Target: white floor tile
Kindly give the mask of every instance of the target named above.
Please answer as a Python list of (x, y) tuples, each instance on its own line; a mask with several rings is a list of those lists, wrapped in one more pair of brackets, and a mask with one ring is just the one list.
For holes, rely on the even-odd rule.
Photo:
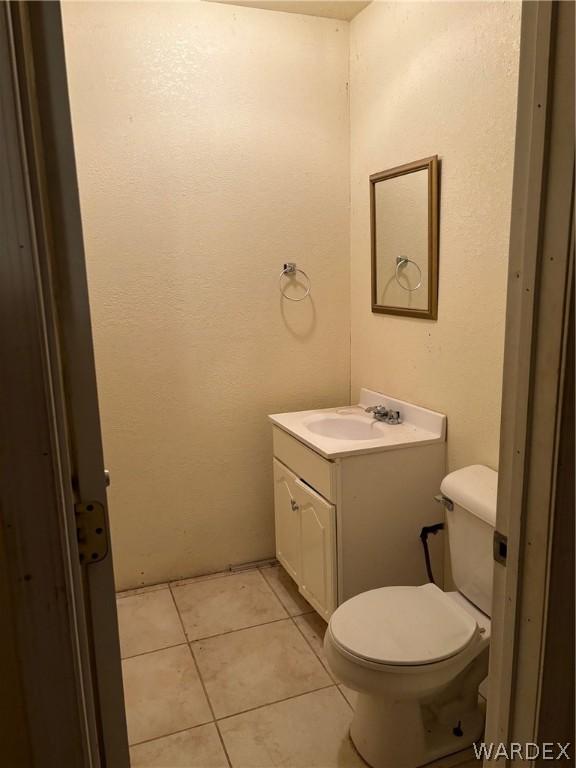
[(349, 739), (348, 732), (352, 712), (335, 687), (331, 687), (264, 707), (223, 720), (219, 724), (221, 731), (233, 768), (270, 768), (275, 765), (287, 768), (364, 768), (365, 764), (356, 752)]
[(210, 721), (212, 716), (189, 648), (186, 644), (126, 659), (122, 663), (129, 742), (132, 744), (166, 735)]
[(329, 685), (332, 681), (291, 620), (280, 621), (195, 642), (192, 646), (206, 689), (217, 718), (223, 717)]
[(221, 634), (227, 632), (286, 618), (287, 614), (278, 599), (259, 572), (258, 570), (171, 587), (187, 634), (190, 641)]
[(131, 768), (228, 768), (228, 762), (215, 725), (211, 723), (135, 746), (130, 749)]
[(121, 654), (123, 658), (184, 643), (186, 639), (182, 627), (171, 593), (169, 589), (160, 589), (122, 598), (117, 601)]

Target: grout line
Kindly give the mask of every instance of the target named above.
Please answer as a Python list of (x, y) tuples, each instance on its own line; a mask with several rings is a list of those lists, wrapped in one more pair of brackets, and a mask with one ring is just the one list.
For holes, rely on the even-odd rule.
[[(181, 587), (195, 584), (236, 575), (236, 573), (227, 569), (227, 570), (201, 575), (179, 579), (167, 583), (169, 588)], [(253, 569), (257, 571), (257, 568)]]
[(355, 711), (354, 708), (345, 695), (339, 686), (343, 684), (342, 683), (338, 683), (337, 685), (336, 683), (336, 687), (342, 697), (346, 703), (353, 712)]
[(276, 592), (273, 587), (266, 578), (262, 572), (263, 571), (258, 567), (258, 573), (264, 584), (271, 594), (276, 600), (288, 618), (290, 614), (288, 610), (279, 596)]
[(193, 639), (187, 638), (186, 642), (190, 644), (203, 641), (210, 640), (215, 638), (232, 634), (255, 628), (285, 621), (288, 621), (291, 617), (287, 615), (287, 616), (281, 618), (263, 622), (262, 623), (225, 631), (217, 634), (205, 636)]
[[(213, 721), (215, 721), (215, 713), (207, 691), (196, 659), (193, 653), (190, 642), (187, 640), (187, 645), (195, 667), (198, 676), (204, 693), (211, 713)], [(184, 632), (186, 634), (185, 626), (176, 602), (172, 593), (172, 590), (170, 590), (173, 602), (175, 607)]]
[[(340, 685), (340, 681), (335, 678), (326, 662), (322, 658), (313, 646), (311, 642), (307, 637), (300, 627), (295, 619), (298, 617), (291, 617), (292, 621), (303, 638), (323, 667), (336, 686)], [(302, 615), (308, 615), (307, 613)]]
[[(259, 569), (262, 576), (268, 586), (286, 611), (290, 618), (293, 618), (293, 616), (274, 587), (271, 581), (268, 580), (262, 571), (262, 569)], [(293, 614), (299, 616), (302, 615), (306, 615), (314, 611), (313, 607), (309, 606), (311, 610), (297, 614)], [(280, 564), (278, 567), (282, 567)]]
[(162, 591), (168, 588), (169, 584), (168, 582), (159, 582), (159, 583), (135, 588), (127, 590), (123, 590), (115, 593), (116, 600), (119, 600), (131, 597), (135, 597), (159, 591)]
[[(232, 764), (220, 730), (216, 722), (215, 712), (211, 701), (199, 666), (191, 646), (190, 641), (188, 641), (187, 644), (195, 668), (205, 697), (215, 725), (222, 748), (229, 766), (232, 768)], [(187, 639), (186, 629), (179, 609), (170, 585), (169, 591), (184, 633)]]
[(266, 558), (264, 559), (236, 565), (230, 565), (229, 567), (231, 572), (235, 573), (242, 572), (248, 570), (264, 568), (268, 567), (272, 567), (278, 564), (276, 557)]
[(133, 658), (137, 658), (142, 656), (147, 655), (161, 651), (179, 647), (188, 644), (186, 637), (185, 637), (183, 642), (176, 643), (168, 646), (159, 647), (152, 650), (144, 651), (127, 656), (122, 656), (120, 661), (125, 661)]
[(208, 722), (196, 724), (195, 726), (191, 726), (181, 729), (165, 734), (129, 744), (130, 749), (131, 748), (135, 747), (155, 741), (159, 740), (182, 733), (193, 730), (210, 725), (216, 725), (215, 721), (206, 721)]
[[(309, 639), (305, 634), (296, 620), (297, 616), (291, 616), (292, 621), (302, 636), (329, 676), (334, 682), (335, 686), (340, 694), (353, 712), (355, 710), (339, 687), (341, 683), (334, 675), (329, 667), (329, 666), (316, 650)], [(300, 616), (305, 615), (309, 615), (307, 614), (300, 614)]]
[(254, 572), (259, 572), (261, 568), (273, 567), (272, 563), (269, 565), (246, 564), (245, 566), (231, 566), (225, 570), (174, 580), (169, 582), (165, 582), (166, 586), (172, 588), (191, 585), (197, 583), (201, 583), (207, 581)]
[(216, 728), (222, 747), (224, 753), (229, 766), (232, 768), (232, 762), (230, 757), (219, 726), (218, 721), (215, 721), (214, 724)]
[(334, 683), (330, 683), (330, 684), (318, 687), (313, 689), (272, 701), (267, 702), (232, 714), (226, 715), (216, 719), (216, 723), (226, 720), (258, 710), (308, 695), (313, 693), (331, 688), (338, 688)]

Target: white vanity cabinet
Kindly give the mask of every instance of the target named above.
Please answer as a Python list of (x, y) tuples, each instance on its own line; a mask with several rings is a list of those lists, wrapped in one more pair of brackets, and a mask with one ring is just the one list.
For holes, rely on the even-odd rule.
[(336, 526), (335, 507), (310, 487), (278, 460), (274, 458), (274, 490), (277, 558), (298, 585), (301, 593), (321, 615), (327, 618), (336, 607)]
[[(434, 501), (445, 473), (445, 417), (438, 413), (436, 428), (421, 415), (409, 413), (408, 404), (390, 400), (416, 422), (379, 429), (383, 436), (377, 445), (375, 440), (320, 439), (305, 430), (320, 413), (331, 432), (339, 428), (335, 420), (339, 414), (350, 413), (350, 408), (270, 416), (273, 424), (275, 530), (277, 558), (298, 586), (300, 592), (323, 618), (327, 619), (341, 602), (361, 592), (382, 586), (423, 584), (427, 579), (420, 537), (421, 527), (443, 521), (443, 508)], [(443, 585), (443, 543), (441, 534), (429, 540), (436, 583)], [(355, 432), (365, 424), (371, 437), (372, 423), (361, 407), (357, 411)], [(362, 390), (364, 405), (373, 403), (368, 390)], [(384, 396), (373, 393), (381, 401)]]

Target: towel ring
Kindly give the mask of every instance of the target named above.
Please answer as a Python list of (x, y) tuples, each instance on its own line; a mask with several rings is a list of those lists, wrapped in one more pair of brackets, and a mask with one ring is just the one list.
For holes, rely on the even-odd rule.
[[(422, 283), (422, 274), (420, 266), (412, 260), (406, 257), (398, 256), (396, 259), (395, 280), (402, 289), (410, 292), (415, 291), (421, 287)], [(403, 286), (399, 278), (399, 269), (409, 263), (411, 263), (417, 268), (419, 276), (419, 281), (417, 285), (413, 288)]]
[[(296, 263), (285, 263), (279, 277), (279, 289), (282, 296), (288, 300), (297, 302), (305, 299), (310, 294), (311, 286), (311, 281), (307, 273), (303, 270), (297, 267)], [(282, 278), (287, 275), (294, 276), (298, 273), (302, 274), (307, 282), (307, 287), (303, 296), (297, 297), (290, 296), (285, 293), (282, 286)]]

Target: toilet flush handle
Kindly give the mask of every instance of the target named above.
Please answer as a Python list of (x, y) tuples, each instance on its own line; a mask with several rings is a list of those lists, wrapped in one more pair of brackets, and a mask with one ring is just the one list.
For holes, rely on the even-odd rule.
[(434, 495), (434, 500), (439, 503), (443, 505), (448, 511), (452, 511), (454, 507), (452, 500), (442, 494)]

